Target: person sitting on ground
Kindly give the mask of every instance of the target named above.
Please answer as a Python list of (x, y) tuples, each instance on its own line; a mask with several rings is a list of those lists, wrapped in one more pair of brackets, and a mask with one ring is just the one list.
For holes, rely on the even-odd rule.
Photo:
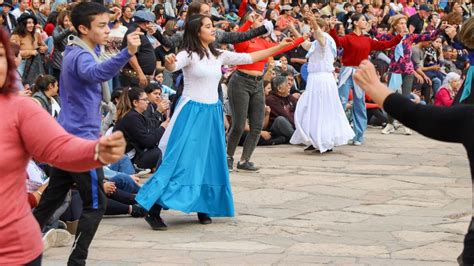
[(443, 84), (436, 94), (434, 98), (434, 105), (439, 106), (444, 106), (448, 107), (452, 105), (454, 101), (456, 95), (462, 83), (461, 76), (456, 73), (452, 72), (447, 74), (446, 78), (444, 80)]
[(156, 169), (159, 165), (161, 161), (162, 153), (158, 147), (158, 144), (164, 132), (164, 127), (155, 128), (151, 128), (150, 123), (143, 114), (148, 107), (149, 100), (145, 92), (141, 89), (137, 87), (123, 90), (117, 106), (117, 121), (113, 131), (120, 130), (124, 133), (124, 135), (127, 142), (126, 152), (134, 164), (143, 169)]
[(135, 218), (144, 217), (148, 213), (143, 208), (139, 206), (135, 200), (135, 195), (138, 191), (140, 187), (139, 182), (139, 178), (134, 176), (130, 176), (122, 173), (117, 173), (112, 177), (108, 177), (108, 173), (104, 171), (104, 174), (107, 180), (103, 184), (104, 190), (107, 196), (108, 200), (105, 215), (130, 215)]
[(293, 76), (295, 76), (299, 74), (297, 70), (291, 65), (288, 64), (288, 58), (284, 55), (279, 58), (279, 61), (274, 69), (277, 75), (282, 75), (282, 73), (287, 72), (289, 72), (293, 74)]
[(164, 83), (164, 72), (162, 71), (157, 71), (157, 73), (154, 78), (154, 82), (155, 80), (159, 85), (161, 87), (163, 95), (164, 94), (173, 95), (177, 94), (175, 93), (177, 92), (166, 85), (162, 83)]
[(145, 87), (145, 91), (147, 95), (148, 99), (150, 103), (147, 108), (143, 114), (149, 120), (151, 128), (158, 128), (162, 127), (164, 131), (169, 123), (169, 118), (167, 117), (167, 113), (170, 108), (170, 100), (162, 98), (162, 90), (158, 83), (152, 82)]
[(286, 77), (288, 82), (288, 85), (290, 90), (290, 94), (297, 99), (301, 96), (301, 92), (295, 79), (295, 77), (294, 73), (289, 71), (285, 71), (280, 74), (280, 76)]
[(60, 109), (60, 103), (58, 95), (58, 83), (55, 77), (48, 75), (41, 75), (35, 80), (35, 84), (32, 93), (33, 93), (32, 97), (50, 114), (55, 118), (59, 115)]
[(277, 131), (279, 133), (278, 135), (284, 136), (289, 141), (295, 130), (294, 117), (294, 113), (296, 108), (297, 100), (294, 96), (290, 95), (290, 86), (287, 77), (281, 76), (276, 76), (272, 81), (271, 88), (272, 90), (266, 99), (266, 104), (270, 109), (270, 127)]
[(425, 73), (432, 81), (433, 94), (436, 94), (440, 87), (445, 77), (445, 74), (441, 72), (441, 65), (443, 60), (444, 62), (442, 48), (443, 38), (440, 36), (432, 41), (431, 46), (425, 48), (425, 52), (424, 67)]
[(457, 52), (453, 47), (448, 45), (444, 45), (443, 47), (444, 65), (442, 68), (443, 72), (446, 73), (454, 72), (460, 75), (462, 74), (462, 70), (458, 68), (456, 64), (453, 62), (456, 60), (457, 56)]

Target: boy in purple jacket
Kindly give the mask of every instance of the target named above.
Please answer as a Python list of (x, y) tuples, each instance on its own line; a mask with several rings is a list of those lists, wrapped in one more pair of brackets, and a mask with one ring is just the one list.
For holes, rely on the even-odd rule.
[[(68, 133), (87, 139), (99, 139), (101, 120), (100, 107), (102, 96), (101, 84), (113, 78), (138, 50), (141, 32), (134, 32), (128, 36), (128, 46), (114, 57), (101, 63), (98, 57), (98, 46), (106, 43), (110, 32), (109, 23), (109, 10), (103, 5), (92, 2), (84, 2), (76, 5), (71, 14), (71, 20), (79, 36), (77, 37), (70, 36), (71, 45), (67, 46), (63, 60), (60, 79), (60, 96), (62, 104), (62, 108), (58, 121)], [(87, 172), (75, 173), (66, 171), (53, 167), (51, 172), (49, 185), (44, 193), (38, 206), (35, 210), (34, 214), (41, 228), (45, 226), (54, 212), (64, 200), (71, 186), (75, 183), (83, 202), (83, 210), (80, 218), (72, 251), (69, 258), (68, 265), (85, 265), (89, 247), (104, 213), (106, 204), (106, 197), (103, 188), (103, 172), (101, 168), (91, 170)]]

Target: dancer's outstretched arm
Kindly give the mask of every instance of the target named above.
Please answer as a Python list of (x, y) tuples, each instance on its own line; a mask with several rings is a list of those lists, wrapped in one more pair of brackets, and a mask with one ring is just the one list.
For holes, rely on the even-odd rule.
[(257, 62), (267, 58), (271, 56), (287, 46), (293, 45), (294, 40), (290, 38), (285, 38), (277, 45), (267, 49), (254, 52), (250, 53), (251, 59), (252, 57), (252, 62)]
[(452, 107), (441, 107), (416, 104), (405, 97), (395, 93), (388, 89), (387, 86), (381, 83), (376, 73), (374, 65), (365, 59), (360, 65), (358, 70), (354, 75), (354, 79), (357, 84), (368, 93), (377, 104), (384, 107), (385, 111), (405, 125), (428, 137), (442, 141), (462, 143), (466, 145), (472, 145), (474, 141), (472, 137), (474, 130), (474, 106), (464, 105), (459, 105)]

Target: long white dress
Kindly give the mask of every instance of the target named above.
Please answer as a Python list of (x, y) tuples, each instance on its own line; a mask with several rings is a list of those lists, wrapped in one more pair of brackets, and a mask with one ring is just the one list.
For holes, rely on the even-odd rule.
[(339, 98), (337, 84), (334, 75), (334, 60), (337, 54), (336, 46), (334, 41), (328, 33), (323, 33), (326, 40), (326, 44), (323, 48), (318, 41), (314, 41), (306, 57), (309, 59), (308, 68), (308, 76), (306, 89), (299, 99), (295, 114), (295, 123), (296, 129), (290, 141), (291, 144), (299, 144), (312, 145), (322, 153), (337, 146), (347, 144), (355, 135), (348, 121)]

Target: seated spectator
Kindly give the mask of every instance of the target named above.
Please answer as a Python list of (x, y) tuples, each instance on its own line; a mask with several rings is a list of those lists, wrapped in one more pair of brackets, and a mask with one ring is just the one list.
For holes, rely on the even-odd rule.
[(407, 4), (403, 9), (403, 13), (408, 17), (409, 17), (416, 14), (417, 11), (415, 7), (415, 1), (413, 0), (408, 0), (407, 3)]
[(33, 93), (32, 97), (39, 102), (42, 107), (50, 114), (55, 118), (59, 115), (60, 109), (60, 103), (58, 95), (58, 83), (55, 77), (48, 75), (41, 75), (35, 80), (35, 84), (32, 93)]
[(443, 56), (442, 49), (443, 38), (440, 36), (433, 40), (431, 45), (425, 49), (424, 70), (426, 75), (432, 80), (433, 85), (433, 89), (434, 95), (439, 89), (443, 80), (444, 80), (445, 76), (441, 71), (441, 64), (443, 60)]
[(148, 119), (151, 124), (151, 128), (159, 128), (161, 125), (165, 130), (169, 123), (169, 119), (167, 119), (167, 113), (170, 107), (170, 100), (162, 98), (162, 90), (158, 83), (152, 82), (145, 87), (145, 91), (147, 95), (148, 99), (150, 103), (144, 113), (144, 116)]
[(446, 45), (444, 46), (443, 47), (443, 52), (444, 62), (443, 60), (444, 65), (443, 65), (442, 70), (445, 74), (446, 73), (454, 72), (460, 75), (462, 74), (462, 70), (457, 67), (453, 60), (456, 60), (457, 56), (457, 52), (456, 51), (452, 46)]
[(431, 90), (432, 82), (430, 78), (424, 72), (430, 69), (423, 66), (423, 61), (425, 57), (425, 49), (430, 46), (430, 42), (426, 42), (420, 42), (412, 47), (412, 55), (411, 59), (412, 59), (415, 70), (415, 77), (414, 88), (421, 91), (423, 100), (427, 103), (431, 103), (431, 96), (432, 98)]
[(165, 130), (163, 127), (155, 128), (151, 128), (150, 124), (143, 114), (148, 107), (149, 100), (146, 94), (142, 89), (134, 87), (135, 88), (125, 89), (120, 97), (117, 107), (117, 121), (114, 130), (120, 130), (122, 131), (127, 142), (126, 152), (134, 164), (140, 168), (153, 170), (157, 168), (161, 161), (162, 154), (158, 146), (158, 144)]
[[(374, 103), (374, 102), (368, 94), (367, 95), (366, 93), (365, 98), (367, 113), (367, 121), (368, 125), (386, 127), (384, 126), (388, 123), (388, 119), (387, 116), (383, 111), (378, 104)], [(352, 93), (350, 93), (350, 98), (352, 97)]]
[(444, 106), (448, 107), (452, 105), (455, 97), (462, 83), (461, 76), (456, 73), (452, 72), (448, 74), (444, 80), (443, 84), (436, 94), (434, 98), (434, 105), (439, 106)]
[(284, 77), (287, 79), (288, 85), (290, 89), (290, 94), (297, 99), (300, 97), (301, 93), (301, 91), (299, 90), (297, 82), (295, 81), (295, 77), (293, 73), (289, 71), (287, 71), (282, 73), (279, 75)]
[(291, 74), (294, 76), (295, 76), (299, 74), (298, 72), (293, 66), (288, 64), (288, 60), (286, 56), (282, 56), (279, 58), (279, 62), (276, 63), (276, 65), (275, 69), (276, 75), (282, 75), (282, 73), (287, 72), (293, 73)]
[[(59, 217), (64, 213), (69, 206), (70, 202), (70, 199), (66, 199), (63, 204), (60, 205), (49, 221), (44, 231), (43, 238), (43, 252), (51, 247), (60, 247), (67, 246), (73, 238), (71, 234), (66, 230), (65, 224), (59, 221)], [(27, 172), (28, 176), (27, 181), (28, 201), (32, 209), (36, 208), (41, 198), (49, 183), (49, 178), (45, 173), (34, 161), (30, 160), (27, 166)]]
[(428, 18), (427, 21), (428, 25), (425, 30), (429, 32), (435, 30), (438, 28), (440, 21), (440, 15), (437, 13), (433, 12)]
[(162, 92), (160, 93), (171, 95), (175, 95), (176, 93), (176, 91), (172, 89), (168, 86), (164, 84), (163, 85), (164, 79), (164, 75), (163, 71), (157, 71), (157, 73), (154, 78), (154, 81), (158, 82), (158, 84), (161, 88)]
[(103, 184), (104, 190), (108, 199), (105, 215), (130, 215), (136, 218), (145, 216), (146, 212), (143, 208), (139, 206), (135, 200), (135, 195), (140, 188), (139, 179), (137, 176), (113, 171), (107, 168), (104, 168), (104, 175), (106, 179)]
[(290, 94), (290, 86), (287, 77), (281, 76), (277, 76), (272, 80), (271, 89), (272, 90), (266, 99), (266, 104), (270, 109), (269, 127), (273, 129), (277, 134), (285, 137), (289, 141), (295, 130), (294, 119), (294, 114), (296, 107), (297, 102), (297, 98), (296, 98)]
[(108, 111), (106, 115), (102, 120), (101, 130), (102, 134), (106, 135), (110, 135), (112, 132), (115, 125), (116, 119), (116, 113), (117, 109), (116, 107), (123, 90), (122, 88), (118, 88), (112, 92), (111, 97), (111, 101), (108, 105), (107, 103)]

